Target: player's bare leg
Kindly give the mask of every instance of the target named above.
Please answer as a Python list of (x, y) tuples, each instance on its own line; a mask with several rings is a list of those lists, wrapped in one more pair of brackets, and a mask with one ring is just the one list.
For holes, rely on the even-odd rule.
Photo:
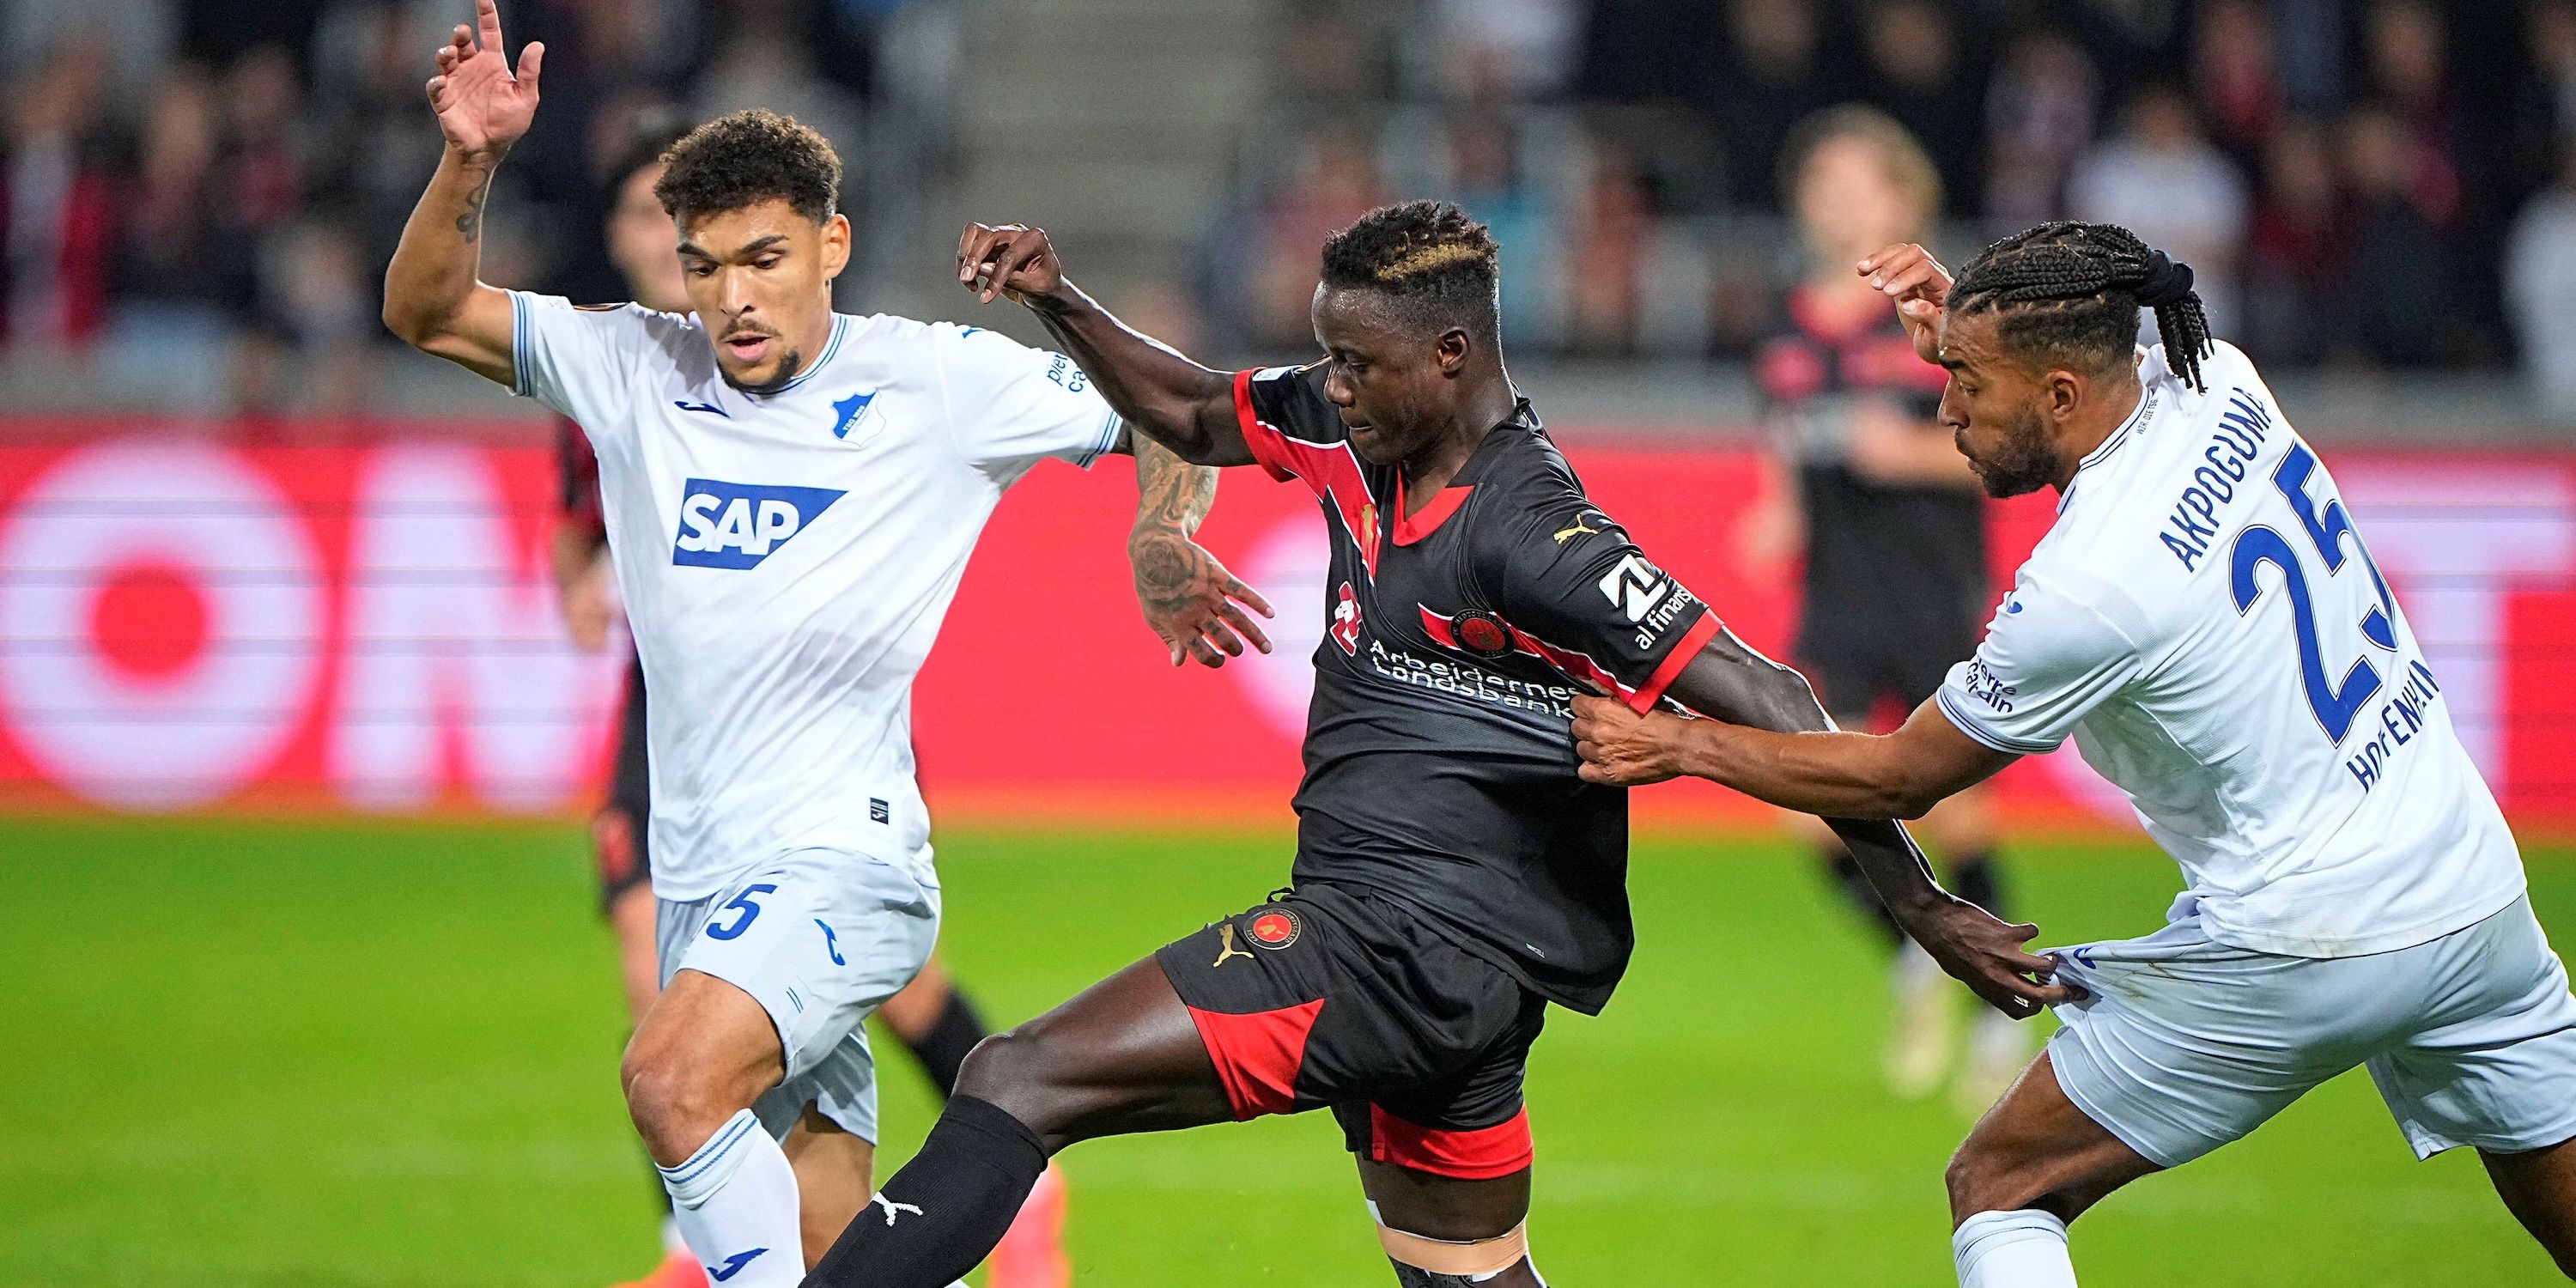
[(1379, 1226), (1380, 1238), (1403, 1288), (1544, 1288), (1527, 1251), (1525, 1230), (1530, 1201), (1530, 1169), (1487, 1180), (1461, 1180), (1362, 1158), (1359, 1162), (1362, 1185)]
[[(880, 1007), (879, 1014), (920, 1064), (943, 1098), (953, 1093), (965, 1059), (988, 1034), (979, 1013), (934, 957), (914, 980)], [(1071, 1267), (1063, 1245), (1066, 1193), (1061, 1170), (1050, 1165), (988, 1261), (990, 1288), (1064, 1288), (1071, 1281)]]
[(751, 1105), (784, 1077), (784, 1057), (774, 1023), (760, 1003), (731, 983), (685, 968), (675, 974), (631, 1038), (620, 1073), (632, 1118), (662, 1173), (689, 1248), (730, 1288), (767, 1288), (799, 1282), (803, 1268), (797, 1175), (784, 1151), (753, 1114)]
[(2064, 1093), (2045, 1051), (1976, 1126), (1950, 1162), (1946, 1177), (1954, 1225), (1953, 1248), (1962, 1288), (2072, 1288), (2075, 1282), (2066, 1240), (2066, 1225), (2119, 1186), (2161, 1169), (2082, 1112)]
[(1159, 965), (1151, 958), (1133, 964), (1037, 1019), (985, 1041), (968, 1060), (953, 1097), (919, 1153), (889, 1181), (816, 1266), (813, 1283), (844, 1288), (943, 1288), (981, 1262), (1001, 1238), (1054, 1153), (1083, 1138), (1233, 1122), (1235, 1116), (1197, 1027)]
[(2552, 1257), (2562, 1273), (2576, 1280), (2576, 1139), (2536, 1150), (2516, 1153), (2480, 1152), (2497, 1192), (2511, 1212)]
[(809, 1105), (781, 1145), (794, 1171), (799, 1194), (804, 1266), (811, 1268), (872, 1197), (873, 1144), (843, 1129), (840, 1125)]

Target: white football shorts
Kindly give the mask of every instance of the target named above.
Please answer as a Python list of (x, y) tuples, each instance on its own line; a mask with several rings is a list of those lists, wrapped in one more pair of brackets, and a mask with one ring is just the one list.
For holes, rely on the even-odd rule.
[(2576, 1005), (2566, 972), (2524, 897), (2469, 927), (2412, 947), (2359, 957), (2316, 959), (2272, 955), (2218, 944), (2203, 934), (2192, 895), (2182, 897), (2168, 926), (2145, 938), (2059, 948), (2060, 978), (2089, 990), (2089, 999), (2055, 1008), (2063, 1026), (2047, 1047), (2060, 1086), (2082, 1111), (2148, 1159), (2171, 1168), (2244, 1136), (2317, 1084), (2364, 1064), (2419, 1158), (2458, 1146), (2519, 1153), (2576, 1138)]
[(925, 850), (916, 862), (897, 863), (844, 850), (806, 849), (788, 853), (702, 900), (658, 903), (656, 937), (663, 984), (681, 969), (698, 971), (737, 986), (760, 1003), (776, 1026), (785, 1062), (785, 1080), (755, 1102), (754, 1111), (773, 1136), (783, 1139), (806, 1106), (813, 1105), (842, 1128), (873, 1143), (877, 1137), (877, 1085), (864, 1023), (866, 1016), (912, 980), (929, 960), (940, 921), (940, 892)]

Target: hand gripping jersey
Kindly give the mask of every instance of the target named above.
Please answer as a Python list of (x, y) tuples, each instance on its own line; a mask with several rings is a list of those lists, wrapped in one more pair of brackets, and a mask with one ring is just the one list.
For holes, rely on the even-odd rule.
[(2006, 753), (2046, 753), (2072, 734), (2084, 758), (2128, 795), (2153, 838), (2180, 862), (2210, 938), (2243, 950), (2316, 958), (2357, 956), (2417, 945), (2477, 922), (2516, 900), (2525, 886), (2518, 854), (2496, 803), (2454, 732), (2445, 694), (2316, 453), (2293, 431), (2245, 355), (2223, 342), (2202, 362), (2208, 392), (2193, 391), (2169, 369), (2161, 346), (2141, 359), (2142, 400), (2127, 422), (2079, 465), (2054, 526), (2019, 572), (1974, 659), (1955, 666), (1937, 697), (1943, 712), (1967, 734)]
[(1571, 697), (1594, 688), (1649, 709), (1720, 624), (1707, 606), (1645, 558), (1623, 531), (1590, 502), (1525, 402), (1488, 434), (1445, 491), (1408, 517), (1400, 471), (1361, 460), (1336, 409), (1322, 394), (1322, 368), (1280, 368), (1238, 374), (1235, 400), (1244, 438), (1261, 465), (1277, 479), (1301, 478), (1320, 500), (1333, 550), (1297, 808), (1301, 825), (1294, 880), (1363, 886), (1411, 912), (1449, 940), (1514, 975), (1536, 993), (1583, 1012), (1598, 1012), (1622, 973), (1634, 942), (1624, 885), (1627, 841), (1625, 790), (1581, 782), (1569, 726)]
[(581, 424), (599, 457), (601, 503), (626, 612), (648, 678), (653, 880), (663, 900), (702, 899), (754, 865), (809, 846), (865, 853), (896, 863), (926, 862), (927, 820), (914, 780), (908, 694), (982, 526), (1004, 488), (1048, 455), (1086, 465), (1113, 445), (1118, 422), (1071, 362), (986, 331), (884, 316), (836, 316), (828, 343), (784, 390), (748, 395), (722, 381), (710, 341), (694, 319), (626, 306), (578, 309), (560, 298), (515, 292), (517, 390)]

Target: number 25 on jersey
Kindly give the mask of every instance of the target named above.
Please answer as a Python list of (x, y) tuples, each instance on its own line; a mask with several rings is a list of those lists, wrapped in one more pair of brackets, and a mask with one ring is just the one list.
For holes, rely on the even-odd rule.
[[(2308, 575), (2298, 550), (2279, 530), (2257, 524), (2240, 534), (2231, 551), (2231, 581), (2234, 603), (2240, 614), (2249, 612), (2266, 591), (2257, 573), (2267, 563), (2280, 571), (2282, 588), (2290, 599), (2304, 691), (2311, 710), (2330, 741), (2340, 745), (2364, 707), (2383, 687), (2383, 677), (2368, 651), (2351, 644), (2336, 622), (2337, 657), (2359, 655), (2337, 681), (2329, 677), (2322, 633)], [(2338, 576), (2355, 554), (2378, 600), (2357, 622), (2362, 640), (2380, 652), (2395, 653), (2394, 600), (2340, 500), (2327, 497), (2321, 509), (2309, 488), (2317, 473), (2317, 459), (2303, 443), (2295, 443), (2274, 474), (2274, 483), (2298, 519), (2328, 578)]]

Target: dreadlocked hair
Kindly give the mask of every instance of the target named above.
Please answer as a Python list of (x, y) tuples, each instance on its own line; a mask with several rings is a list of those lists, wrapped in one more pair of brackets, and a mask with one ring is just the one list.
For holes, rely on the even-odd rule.
[(2140, 307), (2153, 311), (2170, 367), (2195, 389), (2204, 389), (2200, 360), (2213, 346), (2204, 304), (2191, 288), (2191, 269), (2146, 245), (2125, 227), (2057, 220), (1994, 242), (1967, 264), (1951, 288), (1947, 309), (1954, 314), (1999, 310), (2001, 339), (2006, 348), (2072, 367), (2104, 371), (2134, 350)]
[(1487, 226), (1477, 222), (1453, 202), (1415, 201), (1374, 209), (1324, 242), (1320, 277), (1326, 288), (1363, 290), (1385, 295), (1408, 321), (1420, 328), (1466, 327), (1483, 337), (1498, 333), (1498, 245)]

